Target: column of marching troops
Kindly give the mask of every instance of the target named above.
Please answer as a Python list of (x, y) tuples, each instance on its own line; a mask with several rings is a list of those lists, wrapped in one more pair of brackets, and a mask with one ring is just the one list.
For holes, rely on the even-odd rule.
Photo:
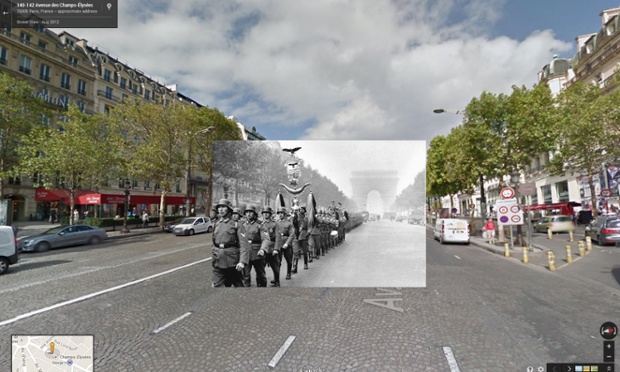
[(326, 208), (318, 208), (313, 218), (314, 224), (310, 230), (305, 205), (289, 210), (283, 207), (278, 208), (275, 214), (271, 207), (265, 206), (260, 213), (261, 220), (256, 205), (249, 204), (243, 213), (240, 208), (234, 208), (229, 200), (221, 199), (213, 209), (212, 215), (215, 225), (212, 236), (213, 242), (212, 257), (213, 287), (250, 287), (252, 267), (255, 272), (257, 287), (267, 287), (266, 266), (271, 268), (274, 278), (271, 282), (272, 287), (280, 287), (280, 270), (283, 259), (286, 263), (286, 280), (291, 279), (291, 275), (297, 273), (300, 265), (299, 261), (303, 259), (303, 269), (308, 270), (308, 263), (318, 260), (345, 240), (346, 233), (363, 223), (362, 214), (349, 214), (334, 207)]

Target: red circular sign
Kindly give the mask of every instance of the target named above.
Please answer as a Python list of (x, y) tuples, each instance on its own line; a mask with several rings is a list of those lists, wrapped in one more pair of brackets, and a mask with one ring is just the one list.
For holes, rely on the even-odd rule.
[(609, 189), (602, 189), (600, 195), (603, 197), (611, 197), (612, 195), (612, 191)]
[(520, 211), (520, 207), (516, 205), (512, 205), (510, 209), (512, 213), (518, 213)]
[(521, 217), (517, 215), (515, 215), (511, 217), (511, 221), (515, 223), (517, 223), (521, 222)]
[(504, 206), (500, 206), (502, 207), (499, 207), (498, 212), (502, 214), (506, 214), (508, 211), (508, 207)]
[(513, 189), (509, 187), (505, 187), (507, 188), (503, 188), (500, 192), (501, 197), (505, 199), (510, 199), (514, 197), (515, 193), (514, 189)]

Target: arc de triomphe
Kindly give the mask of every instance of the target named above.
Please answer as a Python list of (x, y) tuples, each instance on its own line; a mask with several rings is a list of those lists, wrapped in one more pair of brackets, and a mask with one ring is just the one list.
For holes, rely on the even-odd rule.
[(397, 194), (397, 186), (399, 179), (397, 171), (389, 170), (368, 170), (364, 171), (358, 171), (352, 172), (350, 180), (352, 185), (352, 197), (356, 204), (359, 210), (363, 210), (367, 200), (368, 193), (374, 190), (379, 193), (383, 203), (384, 211), (390, 211), (395, 201)]

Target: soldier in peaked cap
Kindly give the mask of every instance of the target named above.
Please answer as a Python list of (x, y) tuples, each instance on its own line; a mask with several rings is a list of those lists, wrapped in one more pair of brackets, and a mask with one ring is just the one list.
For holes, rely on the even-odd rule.
[(249, 248), (249, 265), (245, 268), (244, 275), (244, 283), (246, 287), (251, 287), (251, 270), (253, 266), (256, 273), (256, 279), (257, 287), (267, 287), (267, 282), (265, 268), (265, 259), (266, 251), (262, 248), (267, 248), (269, 245), (263, 246), (263, 240), (269, 242), (269, 237), (261, 233), (260, 224), (257, 219), (258, 215), (256, 206), (250, 203), (245, 210), (246, 222), (243, 224), (245, 236), (244, 241)]
[(294, 257), (292, 273), (297, 273), (298, 260), (303, 254), (304, 264), (304, 269), (308, 269), (308, 220), (305, 214), (306, 212), (306, 208), (303, 204), (296, 212), (293, 222), (296, 227), (296, 237), (293, 241), (293, 249)]
[(242, 244), (245, 238), (242, 225), (238, 222), (232, 219), (232, 207), (230, 202), (226, 199), (221, 199), (216, 206), (220, 217), (216, 222), (212, 236), (213, 242), (212, 254), (213, 282), (213, 287), (229, 286), (240, 287), (244, 286), (242, 272), (249, 262), (249, 252), (247, 244)]
[(262, 247), (261, 247), (266, 253), (265, 261), (270, 266), (274, 275), (274, 279), (271, 282), (272, 286), (279, 287), (279, 277), (280, 257), (278, 251), (275, 250), (276, 230), (276, 222), (272, 219), (273, 211), (270, 206), (265, 206), (261, 214), (263, 219), (260, 228), (261, 234), (269, 239), (267, 240), (263, 240)]

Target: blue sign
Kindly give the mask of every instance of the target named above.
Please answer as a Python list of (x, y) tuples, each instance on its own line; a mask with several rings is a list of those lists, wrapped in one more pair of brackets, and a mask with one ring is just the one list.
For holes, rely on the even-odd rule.
[(509, 220), (510, 219), (506, 216), (504, 215), (499, 218), (499, 219), (501, 223), (507, 223)]

